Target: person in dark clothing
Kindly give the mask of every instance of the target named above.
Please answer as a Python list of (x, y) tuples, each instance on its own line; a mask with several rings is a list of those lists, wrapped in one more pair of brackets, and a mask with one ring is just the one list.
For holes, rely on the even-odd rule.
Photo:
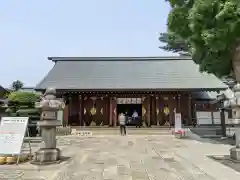
[(125, 124), (126, 126), (129, 122), (129, 118), (128, 111), (125, 112), (125, 118), (126, 116), (125, 120), (126, 118)]
[(133, 122), (136, 126), (137, 129), (139, 127), (140, 129), (141, 125), (141, 121), (139, 120), (141, 120), (139, 116), (138, 117), (138, 113), (135, 109), (132, 115)]
[(141, 117), (139, 116), (135, 118), (136, 122), (136, 127), (141, 128), (142, 124)]

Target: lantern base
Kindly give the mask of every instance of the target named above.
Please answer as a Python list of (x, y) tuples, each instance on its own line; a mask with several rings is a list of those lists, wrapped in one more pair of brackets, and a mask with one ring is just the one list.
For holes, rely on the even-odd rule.
[(240, 148), (234, 147), (235, 148), (231, 148), (230, 151), (230, 158), (234, 160), (240, 161)]
[(34, 160), (30, 163), (37, 165), (46, 165), (51, 164), (60, 163), (60, 150), (58, 148), (50, 149), (42, 148), (38, 150), (35, 154)]

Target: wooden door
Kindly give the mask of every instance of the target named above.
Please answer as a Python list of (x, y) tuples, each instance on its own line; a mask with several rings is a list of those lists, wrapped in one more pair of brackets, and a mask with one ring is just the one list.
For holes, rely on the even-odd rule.
[(110, 102), (109, 98), (105, 98), (104, 100), (103, 98), (104, 103), (104, 107), (103, 112), (104, 113), (103, 116), (103, 124), (105, 125), (109, 125), (109, 121), (110, 109)]
[(96, 101), (96, 115), (95, 117), (96, 125), (99, 126), (101, 125), (102, 126), (110, 124), (107, 122), (109, 122), (108, 119), (108, 99), (100, 98), (99, 97)]
[(161, 116), (160, 125), (169, 125), (170, 123), (170, 99), (169, 95), (163, 95), (161, 98), (161, 111), (160, 109)]
[(151, 125), (157, 125), (157, 118), (156, 109), (157, 111), (156, 102), (156, 97), (154, 96), (152, 96), (150, 97), (151, 101), (150, 99), (151, 106), (150, 104), (151, 108), (151, 120), (150, 118), (151, 122)]
[(84, 125), (86, 126), (90, 126), (92, 121), (91, 109), (93, 106), (93, 104), (92, 99), (91, 99), (88, 97), (84, 97), (83, 102), (83, 115)]
[(79, 100), (77, 96), (72, 96), (69, 103), (68, 108), (69, 106), (69, 117), (68, 121), (69, 119), (68, 123), (72, 126), (78, 126), (80, 125), (79, 116)]

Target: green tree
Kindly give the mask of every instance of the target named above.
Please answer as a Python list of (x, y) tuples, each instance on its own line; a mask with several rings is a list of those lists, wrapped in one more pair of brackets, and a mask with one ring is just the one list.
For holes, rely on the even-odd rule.
[(160, 46), (160, 48), (166, 50), (166, 51), (170, 51), (175, 53), (179, 53), (183, 55), (189, 55), (189, 46), (186, 41), (176, 34), (174, 33), (169, 32), (167, 33), (161, 33), (159, 39), (160, 41), (164, 43), (164, 46)]
[(34, 108), (35, 106), (35, 101), (36, 103), (39, 99), (40, 97), (41, 96), (35, 93), (29, 92), (14, 91), (14, 92), (9, 93), (7, 97), (8, 103), (8, 109), (6, 111), (10, 113), (16, 113), (17, 110), (19, 110), (19, 108), (25, 107)]
[(8, 96), (8, 101), (10, 102), (25, 103), (30, 103), (34, 104), (37, 100), (38, 101), (40, 96), (38, 94), (30, 92), (26, 92), (16, 91), (15, 92), (11, 92)]
[[(161, 37), (160, 40), (168, 45), (160, 48), (174, 52), (182, 52), (181, 47), (189, 47), (183, 50), (190, 54), (195, 62), (200, 65), (200, 71), (205, 71), (209, 73), (212, 73), (220, 77), (231, 74), (240, 82), (240, 65), (238, 65), (240, 62), (240, 0), (165, 0), (168, 1), (172, 8), (168, 16), (168, 35), (179, 38), (175, 40), (167, 39), (165, 42)], [(180, 38), (181, 43), (178, 42)]]
[(23, 83), (21, 81), (17, 80), (13, 82), (11, 86), (11, 88), (15, 91), (17, 91), (23, 87)]
[(29, 117), (29, 124), (31, 124), (31, 126), (29, 126), (29, 130), (30, 136), (36, 136), (37, 131), (36, 130), (36, 122), (40, 120), (40, 112), (35, 107), (35, 102), (39, 101), (40, 95), (32, 92), (28, 92), (14, 91), (15, 92), (11, 92), (8, 96), (8, 109), (5, 111), (7, 112), (9, 116), (18, 116)]

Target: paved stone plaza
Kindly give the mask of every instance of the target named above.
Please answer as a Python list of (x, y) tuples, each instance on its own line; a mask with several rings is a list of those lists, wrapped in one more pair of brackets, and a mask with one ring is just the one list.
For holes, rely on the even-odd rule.
[(57, 165), (44, 166), (36, 167), (28, 163), (19, 165), (6, 165), (0, 166), (0, 180), (13, 180), (17, 179), (30, 180), (41, 180), (45, 179), (52, 180), (104, 180), (102, 179), (111, 180), (178, 180), (176, 179), (187, 180), (240, 180), (240, 174), (229, 168), (207, 157), (209, 155), (225, 155), (229, 153), (230, 146), (207, 142), (203, 142), (190, 139), (177, 139), (170, 135), (147, 136), (141, 135), (124, 136), (112, 135), (101, 135), (89, 137), (67, 136), (59, 138), (58, 145), (62, 150), (64, 155), (73, 158)]

